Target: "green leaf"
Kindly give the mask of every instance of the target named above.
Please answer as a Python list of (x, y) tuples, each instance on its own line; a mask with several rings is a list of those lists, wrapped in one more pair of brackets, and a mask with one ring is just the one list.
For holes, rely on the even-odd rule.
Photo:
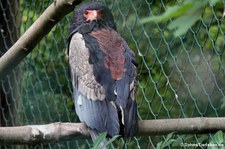
[(174, 30), (174, 34), (176, 37), (180, 36), (188, 31), (189, 28), (198, 20), (201, 15), (202, 14), (197, 14), (193, 15), (189, 15), (180, 17), (176, 19), (168, 25), (168, 29), (173, 30)]
[(166, 138), (165, 141), (166, 142), (173, 137), (174, 132), (170, 133), (169, 133)]
[(182, 15), (188, 10), (192, 7), (193, 7), (193, 3), (187, 3), (187, 4), (180, 6), (174, 5), (176, 6), (168, 7), (167, 9), (162, 15), (158, 16), (154, 16), (141, 20), (141, 23), (154, 22), (158, 23), (159, 22), (163, 22), (175, 17), (181, 16)]
[(209, 146), (208, 149), (217, 149), (222, 147), (220, 146), (224, 146), (224, 136), (222, 131), (219, 131), (215, 133), (212, 138), (210, 142), (210, 144), (216, 144), (219, 146)]
[(106, 132), (102, 132), (104, 133), (101, 133), (95, 141), (92, 149), (98, 149), (99, 144), (106, 138), (107, 133)]
[(163, 147), (166, 147), (172, 144), (175, 140), (176, 139), (171, 139), (173, 136), (174, 132), (173, 132), (169, 134), (168, 134), (163, 144)]
[(176, 139), (172, 139), (174, 133), (173, 132), (169, 134), (168, 134), (165, 140), (163, 141), (159, 141), (161, 142), (157, 143), (157, 147), (155, 148), (160, 149), (161, 149), (166, 147), (172, 144), (175, 140)]
[(183, 4), (181, 5), (175, 5), (167, 8), (165, 12), (161, 15), (157, 16), (154, 16), (142, 19), (141, 22), (142, 23), (154, 22), (156, 23), (165, 22), (171, 19), (175, 19), (168, 25), (168, 27), (170, 30), (174, 30), (174, 34), (176, 37), (181, 35), (187, 32), (188, 29), (193, 26), (196, 21), (198, 21), (202, 13), (203, 8), (207, 6), (208, 4), (213, 5), (214, 5), (220, 0), (203, 0), (205, 1), (199, 0), (185, 0)]
[(209, 0), (209, 4), (212, 6), (213, 6), (218, 2), (220, 1), (218, 0)]
[(119, 135), (117, 135), (115, 136), (108, 141), (107, 140), (106, 146), (108, 146), (109, 145), (119, 137), (121, 136)]
[(163, 144), (163, 148), (167, 147), (172, 144), (173, 144), (173, 142), (177, 141), (175, 139), (171, 139), (169, 140)]
[(222, 131), (218, 131), (214, 136), (215, 137), (213, 137), (215, 142), (218, 144), (220, 144), (224, 142), (223, 133)]
[(156, 149), (162, 149), (162, 143), (164, 142), (160, 141), (162, 142), (157, 143)]

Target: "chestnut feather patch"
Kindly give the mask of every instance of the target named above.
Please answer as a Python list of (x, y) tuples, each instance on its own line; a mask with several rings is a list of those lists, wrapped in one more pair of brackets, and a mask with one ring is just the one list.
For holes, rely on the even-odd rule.
[(123, 54), (125, 50), (124, 46), (123, 45), (123, 40), (122, 38), (116, 31), (104, 29), (101, 29), (90, 33), (90, 35), (94, 37), (97, 41), (99, 44), (100, 49), (106, 54), (105, 58), (104, 59), (104, 63), (105, 67), (109, 69), (111, 72), (112, 78), (116, 80), (120, 80), (122, 77), (123, 72), (124, 72), (127, 70), (124, 68), (125, 58)]

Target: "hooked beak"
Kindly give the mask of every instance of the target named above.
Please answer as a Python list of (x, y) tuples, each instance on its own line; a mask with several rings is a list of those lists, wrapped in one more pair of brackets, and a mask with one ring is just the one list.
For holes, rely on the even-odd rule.
[(86, 21), (89, 21), (98, 20), (102, 18), (102, 14), (101, 14), (100, 10), (87, 10), (84, 12), (84, 16), (86, 19)]

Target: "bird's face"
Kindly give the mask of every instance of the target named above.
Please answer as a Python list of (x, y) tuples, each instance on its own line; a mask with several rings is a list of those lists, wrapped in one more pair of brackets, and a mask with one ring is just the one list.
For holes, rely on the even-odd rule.
[(101, 9), (99, 10), (85, 10), (83, 14), (84, 18), (85, 16), (86, 21), (92, 21), (96, 20), (97, 21), (101, 19), (102, 19), (103, 16), (102, 15)]
[(116, 25), (115, 25), (113, 16), (111, 12), (108, 7), (100, 3), (96, 2), (90, 2), (85, 4), (84, 4), (79, 8), (75, 10), (75, 13), (74, 17), (72, 21), (72, 30), (75, 29), (83, 24), (91, 23), (94, 22), (100, 24), (104, 25), (102, 26), (107, 26), (112, 28), (116, 30)]

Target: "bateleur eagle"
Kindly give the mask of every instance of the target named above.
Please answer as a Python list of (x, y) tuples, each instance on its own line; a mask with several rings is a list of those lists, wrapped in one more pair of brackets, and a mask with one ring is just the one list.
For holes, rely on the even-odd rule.
[(81, 122), (83, 122), (88, 126), (92, 139), (99, 135), (102, 132), (107, 132), (108, 136), (123, 135), (121, 136), (128, 137), (133, 136), (137, 130), (137, 107), (135, 99), (136, 84), (135, 79), (137, 74), (135, 56), (123, 38), (118, 34), (112, 13), (105, 5), (97, 2), (91, 2), (84, 4), (79, 8), (75, 10), (75, 14), (72, 20), (70, 31), (68, 47), (69, 49), (69, 62), (71, 79), (72, 81), (74, 101), (76, 112)]

